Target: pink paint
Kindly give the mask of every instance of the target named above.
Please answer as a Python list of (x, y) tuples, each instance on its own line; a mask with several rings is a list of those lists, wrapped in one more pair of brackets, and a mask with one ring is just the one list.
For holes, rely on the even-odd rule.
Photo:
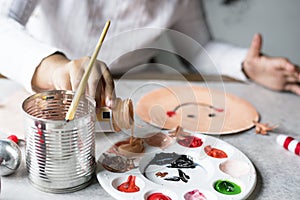
[(225, 109), (218, 108), (214, 108), (215, 111), (219, 112), (223, 112), (224, 110)]
[(207, 200), (207, 199), (199, 190), (195, 189), (196, 190), (193, 190), (189, 192), (188, 192), (184, 195), (184, 199), (187, 200)]

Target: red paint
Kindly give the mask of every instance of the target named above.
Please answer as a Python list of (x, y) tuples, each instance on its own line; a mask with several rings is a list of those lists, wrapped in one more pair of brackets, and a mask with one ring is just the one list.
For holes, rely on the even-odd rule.
[(165, 113), (169, 116), (167, 117), (172, 117), (177, 114), (175, 113), (177, 112), (172, 111), (168, 111)]
[(178, 140), (178, 143), (183, 146), (193, 148), (200, 147), (203, 143), (201, 139), (197, 137), (191, 136), (184, 136), (184, 139)]
[(141, 189), (136, 185), (135, 184), (136, 176), (130, 175), (127, 180), (127, 182), (125, 182), (118, 186), (117, 189), (122, 192), (130, 193), (135, 192), (137, 192)]
[(293, 140), (295, 139), (291, 137), (287, 137), (284, 142), (283, 147), (288, 150), (288, 146), (292, 140)]
[(19, 140), (17, 136), (15, 135), (11, 135), (7, 138), (11, 140), (17, 144), (18, 144), (18, 140)]
[(159, 193), (152, 193), (152, 194), (148, 196), (147, 200), (173, 200), (171, 198), (163, 194), (158, 192)]
[(226, 158), (228, 157), (227, 154), (223, 151), (219, 149), (215, 148), (213, 148), (209, 145), (205, 147), (204, 150), (206, 153), (208, 155), (215, 158)]

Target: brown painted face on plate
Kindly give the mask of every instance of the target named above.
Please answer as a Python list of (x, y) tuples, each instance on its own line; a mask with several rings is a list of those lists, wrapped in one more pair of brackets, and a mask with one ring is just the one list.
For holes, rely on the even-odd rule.
[(255, 108), (250, 103), (243, 99), (233, 95), (220, 91), (197, 86), (181, 86), (177, 87), (172, 87), (157, 89), (143, 96), (137, 103), (135, 111), (138, 116), (145, 121), (156, 126), (167, 129), (174, 129), (178, 126), (180, 126), (187, 130), (210, 134), (227, 134), (239, 132), (253, 127), (253, 120), (258, 120), (259, 116)]

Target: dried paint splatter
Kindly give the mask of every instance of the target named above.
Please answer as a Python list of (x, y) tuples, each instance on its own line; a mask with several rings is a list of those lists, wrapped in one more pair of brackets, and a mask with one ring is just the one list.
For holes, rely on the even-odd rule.
[(134, 163), (134, 159), (130, 159), (120, 156), (110, 156), (104, 153), (104, 155), (103, 153), (104, 158), (102, 162), (102, 166), (109, 171), (113, 172), (122, 173), (130, 170), (136, 168), (135, 164)]
[(162, 178), (166, 176), (167, 174), (168, 176), (168, 172), (157, 172), (155, 175), (158, 177), (162, 177)]

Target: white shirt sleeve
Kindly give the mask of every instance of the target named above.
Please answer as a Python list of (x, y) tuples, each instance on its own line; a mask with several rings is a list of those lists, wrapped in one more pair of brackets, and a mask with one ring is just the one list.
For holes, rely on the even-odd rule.
[(226, 43), (219, 42), (215, 41), (210, 41), (205, 45), (205, 49), (215, 64), (216, 67), (220, 74), (229, 76), (238, 80), (245, 81), (248, 79), (242, 71), (242, 63), (244, 60), (247, 53), (247, 49), (239, 47)]
[(200, 73), (209, 74), (213, 74), (218, 73), (222, 75), (226, 75), (239, 80), (245, 81), (247, 79), (242, 70), (241, 64), (245, 58), (247, 52), (247, 48), (242, 48), (234, 45), (213, 40), (212, 40), (205, 20), (205, 16), (203, 12), (203, 6), (199, 0), (189, 0), (184, 9), (180, 11), (184, 13), (179, 14), (180, 16), (174, 26), (174, 29), (187, 35), (192, 38), (201, 45), (204, 51), (198, 51), (195, 57), (191, 62), (194, 66)]
[(31, 81), (36, 68), (42, 60), (44, 58), (58, 51), (58, 49), (49, 46), (37, 40), (32, 37), (26, 32), (26, 28), (14, 20), (15, 19), (10, 18), (2, 13), (0, 16), (0, 22), (1, 26), (0, 31), (0, 53), (1, 57), (0, 62), (0, 73), (8, 78), (13, 80), (19, 83), (24, 86), (27, 90), (32, 92)]

